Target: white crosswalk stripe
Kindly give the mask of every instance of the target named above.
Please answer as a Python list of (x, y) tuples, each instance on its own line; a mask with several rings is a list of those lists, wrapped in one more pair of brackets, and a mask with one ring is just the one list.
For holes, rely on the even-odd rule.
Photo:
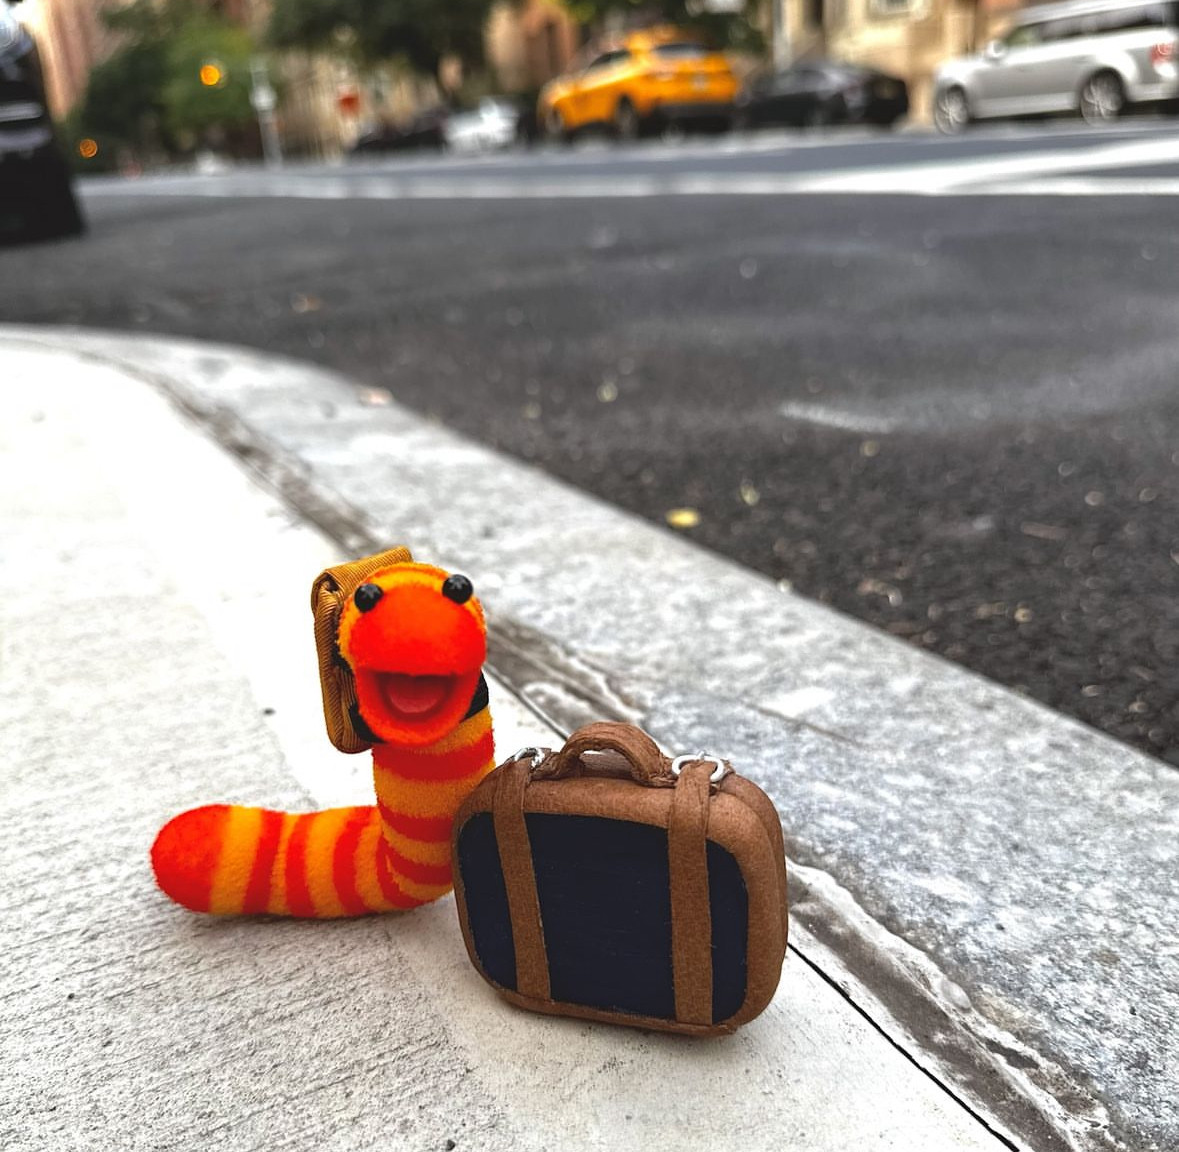
[[(727, 143), (724, 153), (672, 150), (659, 159), (700, 164), (698, 169), (651, 168), (652, 155), (635, 150), (603, 156), (583, 152), (574, 159), (547, 154), (526, 160), (516, 156), (514, 168), (502, 156), (487, 164), (448, 165), (445, 161), (376, 168), (296, 169), (280, 172), (239, 170), (217, 175), (164, 175), (135, 181), (97, 180), (83, 183), (85, 196), (174, 196), (351, 200), (605, 199), (692, 196), (764, 196), (862, 194), (914, 195), (1179, 196), (1179, 146), (1171, 135), (1160, 138), (1120, 140), (1112, 144), (1097, 136), (1090, 147), (1060, 147), (1006, 154), (940, 159), (933, 148), (918, 162), (782, 171), (767, 165), (762, 171), (719, 171), (706, 160), (737, 155)], [(606, 161), (626, 167), (611, 172), (603, 167)], [(777, 146), (784, 158), (793, 150)]]

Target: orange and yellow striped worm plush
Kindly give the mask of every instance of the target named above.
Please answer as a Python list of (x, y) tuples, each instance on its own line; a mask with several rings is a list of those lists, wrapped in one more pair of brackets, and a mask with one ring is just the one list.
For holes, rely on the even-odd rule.
[(453, 817), (460, 803), (494, 765), (493, 738), (482, 666), (487, 648), (483, 612), (466, 577), (412, 561), (407, 550), (399, 549), (326, 571), (312, 588), (328, 734), (338, 748), (351, 752), (372, 748), (377, 804), (300, 814), (218, 803), (176, 815), (158, 834), (150, 854), (157, 882), (169, 897), (191, 910), (222, 915), (260, 913), (325, 918), (411, 908), (439, 898), (451, 889), (450, 838)]

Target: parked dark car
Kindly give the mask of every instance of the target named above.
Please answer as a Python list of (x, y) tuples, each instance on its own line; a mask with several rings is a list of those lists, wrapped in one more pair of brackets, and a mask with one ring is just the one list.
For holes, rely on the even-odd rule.
[(871, 69), (827, 61), (798, 62), (785, 70), (760, 73), (751, 78), (738, 94), (735, 104), (735, 125), (746, 128), (770, 124), (813, 126), (841, 123), (865, 123), (890, 126), (907, 113), (909, 107), (907, 87), (903, 80)]
[(445, 145), (445, 131), (449, 110), (441, 106), (419, 113), (410, 120), (399, 124), (385, 123), (361, 134), (350, 150), (351, 154), (381, 153), (420, 150), (442, 150)]
[(6, 0), (0, 0), (0, 241), (39, 239), (75, 234), (84, 229), (72, 188), (70, 173), (58, 148), (47, 106), (43, 74), (36, 46)]

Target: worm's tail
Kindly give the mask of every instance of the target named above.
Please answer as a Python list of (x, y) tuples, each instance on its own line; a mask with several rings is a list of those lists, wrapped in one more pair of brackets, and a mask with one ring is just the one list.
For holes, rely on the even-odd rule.
[(332, 918), (411, 908), (438, 898), (450, 889), (448, 842), (404, 844), (414, 852), (392, 851), (382, 838), (379, 811), (371, 806), (330, 809), (305, 815), (232, 805), (211, 805), (180, 813), (160, 830), (150, 853), (158, 886), (173, 900), (191, 910), (221, 915), (270, 913), (297, 917)]

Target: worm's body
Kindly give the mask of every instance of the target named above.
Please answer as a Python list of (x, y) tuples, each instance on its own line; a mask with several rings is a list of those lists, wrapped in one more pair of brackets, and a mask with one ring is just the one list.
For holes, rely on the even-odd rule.
[(175, 901), (193, 910), (221, 915), (267, 913), (300, 917), (329, 918), (412, 908), (443, 896), (451, 888), (450, 833), (454, 814), (462, 800), (494, 766), (494, 745), (482, 667), (486, 645), (482, 612), (467, 580), (426, 565), (400, 562), (375, 570), (342, 603), (336, 637), (340, 671), (355, 699), (349, 724), (372, 746), (377, 804), (298, 814), (234, 805), (211, 805), (179, 814), (160, 831), (151, 852), (158, 884)]

